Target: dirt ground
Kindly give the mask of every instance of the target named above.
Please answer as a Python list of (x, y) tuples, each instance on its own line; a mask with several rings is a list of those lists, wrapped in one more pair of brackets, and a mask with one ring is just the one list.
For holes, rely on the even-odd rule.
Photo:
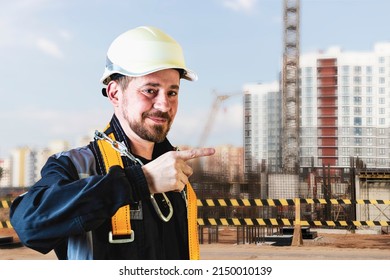
[[(390, 260), (390, 235), (368, 234), (357, 233), (353, 234), (349, 232), (345, 233), (319, 233), (317, 238), (309, 240), (304, 240), (303, 245), (299, 246), (274, 246), (265, 243), (251, 244), (236, 244), (236, 231), (230, 228), (225, 228), (220, 230), (219, 237), (219, 243), (205, 244), (201, 244), (201, 259), (206, 260), (248, 260), (252, 259), (265, 260), (284, 260), (288, 259), (303, 260), (330, 260), (334, 259), (355, 260)], [(43, 255), (28, 248), (22, 246), (15, 248), (0, 248), (0, 260), (50, 260), (57, 259), (53, 252)], [(15, 241), (19, 241), (13, 229), (0, 229), (0, 236), (13, 236)]]

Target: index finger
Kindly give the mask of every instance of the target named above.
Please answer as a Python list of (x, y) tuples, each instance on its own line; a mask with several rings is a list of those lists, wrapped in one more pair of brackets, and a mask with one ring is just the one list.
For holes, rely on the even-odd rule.
[(213, 148), (198, 148), (194, 149), (181, 151), (177, 151), (176, 154), (177, 157), (184, 160), (185, 161), (201, 157), (210, 156), (214, 154), (215, 153), (215, 149)]

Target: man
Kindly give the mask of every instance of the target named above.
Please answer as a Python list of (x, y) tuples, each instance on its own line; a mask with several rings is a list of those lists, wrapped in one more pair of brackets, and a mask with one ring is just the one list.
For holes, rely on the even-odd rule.
[(212, 155), (215, 149), (197, 149), (178, 152), (169, 142), (166, 137), (177, 112), (180, 79), (197, 80), (196, 74), (186, 68), (180, 45), (168, 35), (155, 27), (138, 27), (122, 34), (109, 46), (105, 71), (101, 80), (104, 85), (103, 95), (107, 96), (114, 109), (114, 115), (104, 131), (97, 131), (94, 141), (87, 146), (60, 153), (50, 157), (41, 172), (42, 178), (25, 194), (16, 199), (11, 208), (11, 223), (25, 245), (45, 254), (54, 249), (59, 259), (199, 259), (199, 247), (196, 228), (196, 198), (188, 179), (193, 170), (185, 162), (193, 158)]

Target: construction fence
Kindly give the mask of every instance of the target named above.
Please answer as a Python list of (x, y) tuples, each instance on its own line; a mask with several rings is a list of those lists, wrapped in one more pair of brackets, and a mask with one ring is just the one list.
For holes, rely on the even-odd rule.
[[(303, 215), (307, 209), (307, 206), (351, 206), (366, 206), (370, 205), (375, 206), (387, 217), (390, 210), (390, 200), (376, 200), (372, 199), (368, 200), (360, 199), (356, 200), (346, 199), (310, 199), (298, 198), (294, 199), (197, 199), (198, 211), (198, 223), (200, 235), (200, 242), (219, 243), (219, 229), (222, 227), (235, 227), (236, 231), (236, 244), (245, 243), (262, 242), (266, 236), (275, 235), (283, 235), (283, 228), (293, 228), (297, 225), (302, 227), (313, 228), (321, 227), (351, 229), (371, 227), (380, 227), (383, 232), (387, 232), (390, 225), (390, 219), (382, 220), (317, 220), (305, 219)], [(251, 215), (256, 213), (253, 209), (258, 210), (257, 213), (272, 213), (269, 208), (284, 208), (278, 213), (293, 213), (293, 217), (286, 218), (282, 217), (265, 218)], [(8, 200), (4, 200), (0, 202), (0, 210), (9, 208), (12, 202)], [(7, 219), (0, 221), (0, 228), (12, 228), (11, 224)], [(228, 216), (222, 217), (220, 213), (229, 213)], [(240, 216), (246, 212), (249, 216)], [(227, 211), (219, 211), (222, 209), (230, 209)], [(285, 210), (289, 207), (289, 211)], [(251, 211), (245, 211), (251, 209)]]

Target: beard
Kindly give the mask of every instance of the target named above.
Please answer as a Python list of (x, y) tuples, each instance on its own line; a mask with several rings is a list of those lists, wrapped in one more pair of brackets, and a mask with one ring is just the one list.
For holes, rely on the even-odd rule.
[[(164, 141), (170, 129), (172, 123), (172, 119), (168, 113), (152, 109), (146, 112), (142, 113), (140, 121), (136, 120), (131, 120), (126, 110), (122, 111), (122, 115), (129, 125), (133, 132), (137, 134), (141, 138), (147, 141), (156, 143), (160, 143)], [(166, 124), (160, 125), (147, 125), (145, 121), (148, 117), (154, 117), (163, 118), (167, 120)], [(122, 108), (129, 108), (128, 106), (127, 97), (123, 101)]]
[[(130, 121), (126, 113), (125, 117), (128, 122), (130, 127), (138, 136), (147, 141), (156, 143), (160, 143), (164, 141), (170, 129), (172, 121), (168, 113), (152, 110), (143, 113), (140, 121)], [(165, 125), (147, 125), (145, 121), (149, 116), (152, 117), (166, 118), (167, 122)]]

